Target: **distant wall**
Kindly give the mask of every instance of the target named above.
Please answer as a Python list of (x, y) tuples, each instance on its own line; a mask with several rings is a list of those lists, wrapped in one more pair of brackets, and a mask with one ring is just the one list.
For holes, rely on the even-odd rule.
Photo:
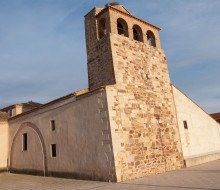
[[(175, 100), (177, 115), (182, 146), (184, 159), (187, 160), (200, 157), (204, 160), (198, 160), (193, 164), (205, 162), (209, 161), (209, 159), (203, 158), (209, 156), (211, 160), (211, 155), (219, 154), (220, 159), (220, 125), (211, 117), (203, 110), (175, 87), (173, 85), (174, 100)], [(185, 120), (188, 126), (188, 129), (184, 129), (184, 122)], [(215, 159), (217, 158), (215, 155)]]
[(7, 167), (7, 163), (8, 147), (8, 125), (7, 121), (0, 121), (0, 171), (4, 170), (5, 171)]
[[(16, 111), (15, 115), (21, 114), (23, 111), (23, 105), (18, 104), (16, 105), (15, 106), (15, 113)], [(13, 114), (13, 116), (14, 116), (14, 115)]]
[[(97, 180), (110, 181), (108, 180), (114, 181), (114, 169), (111, 140), (111, 136), (109, 128), (109, 123), (106, 100), (106, 95), (105, 90), (99, 90), (99, 91), (77, 97), (73, 97), (58, 102), (38, 110), (10, 120), (10, 145), (11, 149), (10, 156), (10, 162), (11, 172), (28, 173), (43, 175), (47, 175)], [(27, 151), (22, 151), (22, 135), (26, 133), (27, 135)], [(52, 157), (51, 144), (56, 144), (56, 157)], [(51, 130), (51, 120), (55, 120), (55, 130)]]

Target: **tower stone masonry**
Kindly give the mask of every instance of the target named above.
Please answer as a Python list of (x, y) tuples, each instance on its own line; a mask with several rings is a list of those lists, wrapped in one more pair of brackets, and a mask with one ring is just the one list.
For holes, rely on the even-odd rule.
[(122, 5), (114, 4), (109, 4), (102, 8), (95, 8), (85, 16), (86, 41), (88, 65), (89, 89), (92, 90), (106, 85), (107, 98), (110, 124), (109, 130), (111, 131), (113, 159), (115, 166), (115, 173), (117, 182), (172, 170), (183, 167), (183, 157), (174, 101), (165, 55), (160, 45), (159, 28), (131, 15)]

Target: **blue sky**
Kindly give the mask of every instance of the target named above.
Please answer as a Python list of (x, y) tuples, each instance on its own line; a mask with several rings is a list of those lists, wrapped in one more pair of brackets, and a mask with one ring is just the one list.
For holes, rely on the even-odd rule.
[[(0, 107), (4, 107), (12, 104), (30, 101), (30, 100), (45, 103), (52, 100), (88, 86), (87, 77), (86, 55), (84, 25), (84, 15), (95, 6), (103, 6), (110, 1), (102, 0), (89, 0), (85, 1), (67, 0), (0, 0)], [(187, 0), (183, 1), (171, 0), (120, 0), (119, 2), (127, 8), (133, 15), (143, 19), (161, 28), (160, 35), (162, 47), (165, 51), (167, 58), (171, 80), (177, 87), (209, 113), (220, 111), (220, 70), (220, 0)]]

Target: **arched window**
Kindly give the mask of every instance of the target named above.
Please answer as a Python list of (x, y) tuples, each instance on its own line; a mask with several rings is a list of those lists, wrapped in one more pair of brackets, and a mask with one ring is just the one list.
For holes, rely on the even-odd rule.
[(138, 41), (143, 42), (143, 35), (142, 30), (138, 25), (134, 25), (133, 28), (133, 39)]
[(156, 47), (155, 35), (154, 34), (152, 31), (148, 30), (147, 33), (147, 37), (148, 45), (151, 46)]
[(121, 18), (117, 19), (117, 27), (118, 33), (119, 35), (123, 35), (127, 37), (128, 37), (128, 26), (126, 22), (126, 21)]
[(100, 39), (104, 36), (106, 35), (106, 22), (104, 18), (100, 20), (99, 25), (99, 39)]

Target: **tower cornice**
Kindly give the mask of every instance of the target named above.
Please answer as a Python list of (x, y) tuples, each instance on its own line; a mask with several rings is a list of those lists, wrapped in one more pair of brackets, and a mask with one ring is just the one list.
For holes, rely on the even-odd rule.
[(108, 6), (106, 7), (97, 14), (96, 17), (98, 17), (103, 13), (108, 10), (112, 10), (116, 12), (120, 13), (129, 17), (137, 20), (154, 28), (158, 30), (158, 31), (162, 30), (160, 28), (147, 22), (132, 15), (124, 12), (115, 8), (112, 6)]

